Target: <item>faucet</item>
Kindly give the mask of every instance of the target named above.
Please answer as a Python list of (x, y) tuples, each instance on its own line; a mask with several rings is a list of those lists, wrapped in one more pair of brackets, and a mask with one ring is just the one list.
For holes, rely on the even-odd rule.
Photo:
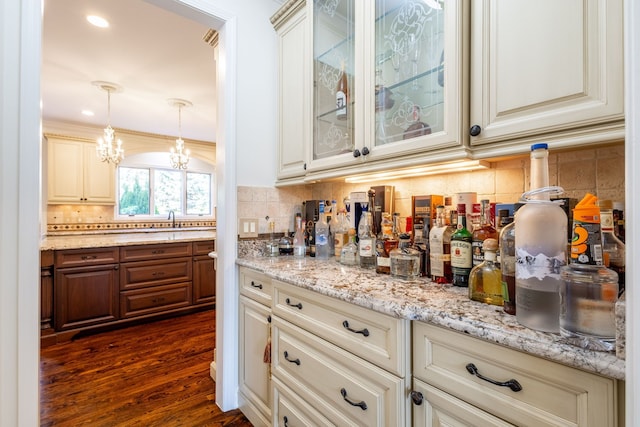
[(175, 217), (175, 213), (172, 209), (171, 211), (170, 209), (168, 219), (172, 219), (172, 228), (175, 228), (176, 226)]

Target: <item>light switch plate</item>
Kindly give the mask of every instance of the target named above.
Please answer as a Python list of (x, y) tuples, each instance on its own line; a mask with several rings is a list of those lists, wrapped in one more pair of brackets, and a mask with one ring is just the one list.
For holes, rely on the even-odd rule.
[(258, 218), (239, 218), (238, 223), (238, 233), (240, 238), (258, 238)]

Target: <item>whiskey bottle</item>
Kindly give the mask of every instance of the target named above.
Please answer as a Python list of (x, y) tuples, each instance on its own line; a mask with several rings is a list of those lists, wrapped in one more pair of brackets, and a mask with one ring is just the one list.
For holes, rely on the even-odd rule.
[(381, 232), (379, 233), (379, 237), (376, 241), (376, 273), (381, 274), (390, 274), (391, 271), (390, 266), (390, 251), (396, 248), (398, 245), (397, 233), (395, 231), (396, 228), (388, 212), (382, 212), (381, 228)]
[(472, 268), (472, 235), (466, 227), (466, 208), (465, 204), (457, 204), (458, 219), (457, 230), (451, 235), (451, 262), (453, 277), (453, 286), (468, 287), (469, 274)]
[(490, 207), (489, 200), (484, 198), (481, 202), (480, 222), (479, 227), (474, 227), (472, 235), (472, 243), (473, 253), (472, 257), (474, 266), (481, 264), (484, 260), (483, 241), (488, 238), (498, 239), (499, 236), (497, 231), (491, 224), (490, 220), (491, 216), (489, 211)]
[(502, 279), (503, 297), (503, 311), (508, 314), (512, 315), (516, 315), (515, 286), (515, 274), (516, 264), (515, 241), (515, 223), (511, 222), (503, 227), (500, 233), (499, 242), (500, 266)]
[(498, 240), (491, 238), (487, 238), (483, 242), (484, 259), (482, 263), (472, 268), (469, 277), (469, 299), (493, 305), (503, 306), (502, 284), (501, 271), (495, 264), (498, 247)]
[(336, 118), (340, 120), (346, 120), (347, 118), (348, 105), (349, 95), (348, 82), (347, 75), (345, 71), (345, 64), (343, 61), (341, 64), (341, 69), (336, 90)]
[(429, 246), (431, 278), (434, 282), (441, 284), (448, 283), (452, 283), (453, 279), (451, 264), (451, 237), (453, 233), (453, 229), (445, 224), (445, 219), (444, 206), (440, 204), (437, 208), (436, 224), (429, 233)]
[(614, 234), (613, 207), (613, 203), (609, 200), (600, 201), (600, 214), (602, 238), (602, 248), (604, 256), (604, 262), (605, 266), (616, 272), (618, 276), (619, 294), (621, 295), (625, 288), (625, 244)]

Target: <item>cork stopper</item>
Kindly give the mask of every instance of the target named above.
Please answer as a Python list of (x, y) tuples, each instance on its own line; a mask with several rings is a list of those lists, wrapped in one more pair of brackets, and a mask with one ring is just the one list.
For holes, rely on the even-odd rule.
[(354, 228), (350, 228), (348, 231), (348, 236), (351, 237), (355, 236), (356, 234), (356, 230)]
[(496, 239), (492, 238), (488, 238), (483, 241), (482, 247), (484, 251), (497, 251), (498, 247), (498, 242)]

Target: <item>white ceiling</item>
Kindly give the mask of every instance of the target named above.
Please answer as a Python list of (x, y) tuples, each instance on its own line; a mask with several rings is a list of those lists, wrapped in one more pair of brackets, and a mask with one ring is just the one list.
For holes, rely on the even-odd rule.
[[(178, 108), (166, 101), (174, 97), (190, 101), (194, 105), (182, 109), (182, 138), (215, 142), (216, 107), (215, 102), (215, 67), (212, 47), (202, 39), (209, 27), (141, 0), (45, 0), (43, 36), (42, 79), (41, 83), (43, 121), (53, 120), (105, 127), (107, 123), (107, 93), (91, 83), (95, 81), (108, 81), (116, 84), (123, 89), (111, 95), (111, 124), (113, 128), (173, 136), (178, 136)], [(87, 22), (86, 15), (99, 15), (110, 21), (110, 27), (105, 29), (95, 27)], [(84, 109), (93, 111), (96, 116), (88, 117), (80, 114)]]

